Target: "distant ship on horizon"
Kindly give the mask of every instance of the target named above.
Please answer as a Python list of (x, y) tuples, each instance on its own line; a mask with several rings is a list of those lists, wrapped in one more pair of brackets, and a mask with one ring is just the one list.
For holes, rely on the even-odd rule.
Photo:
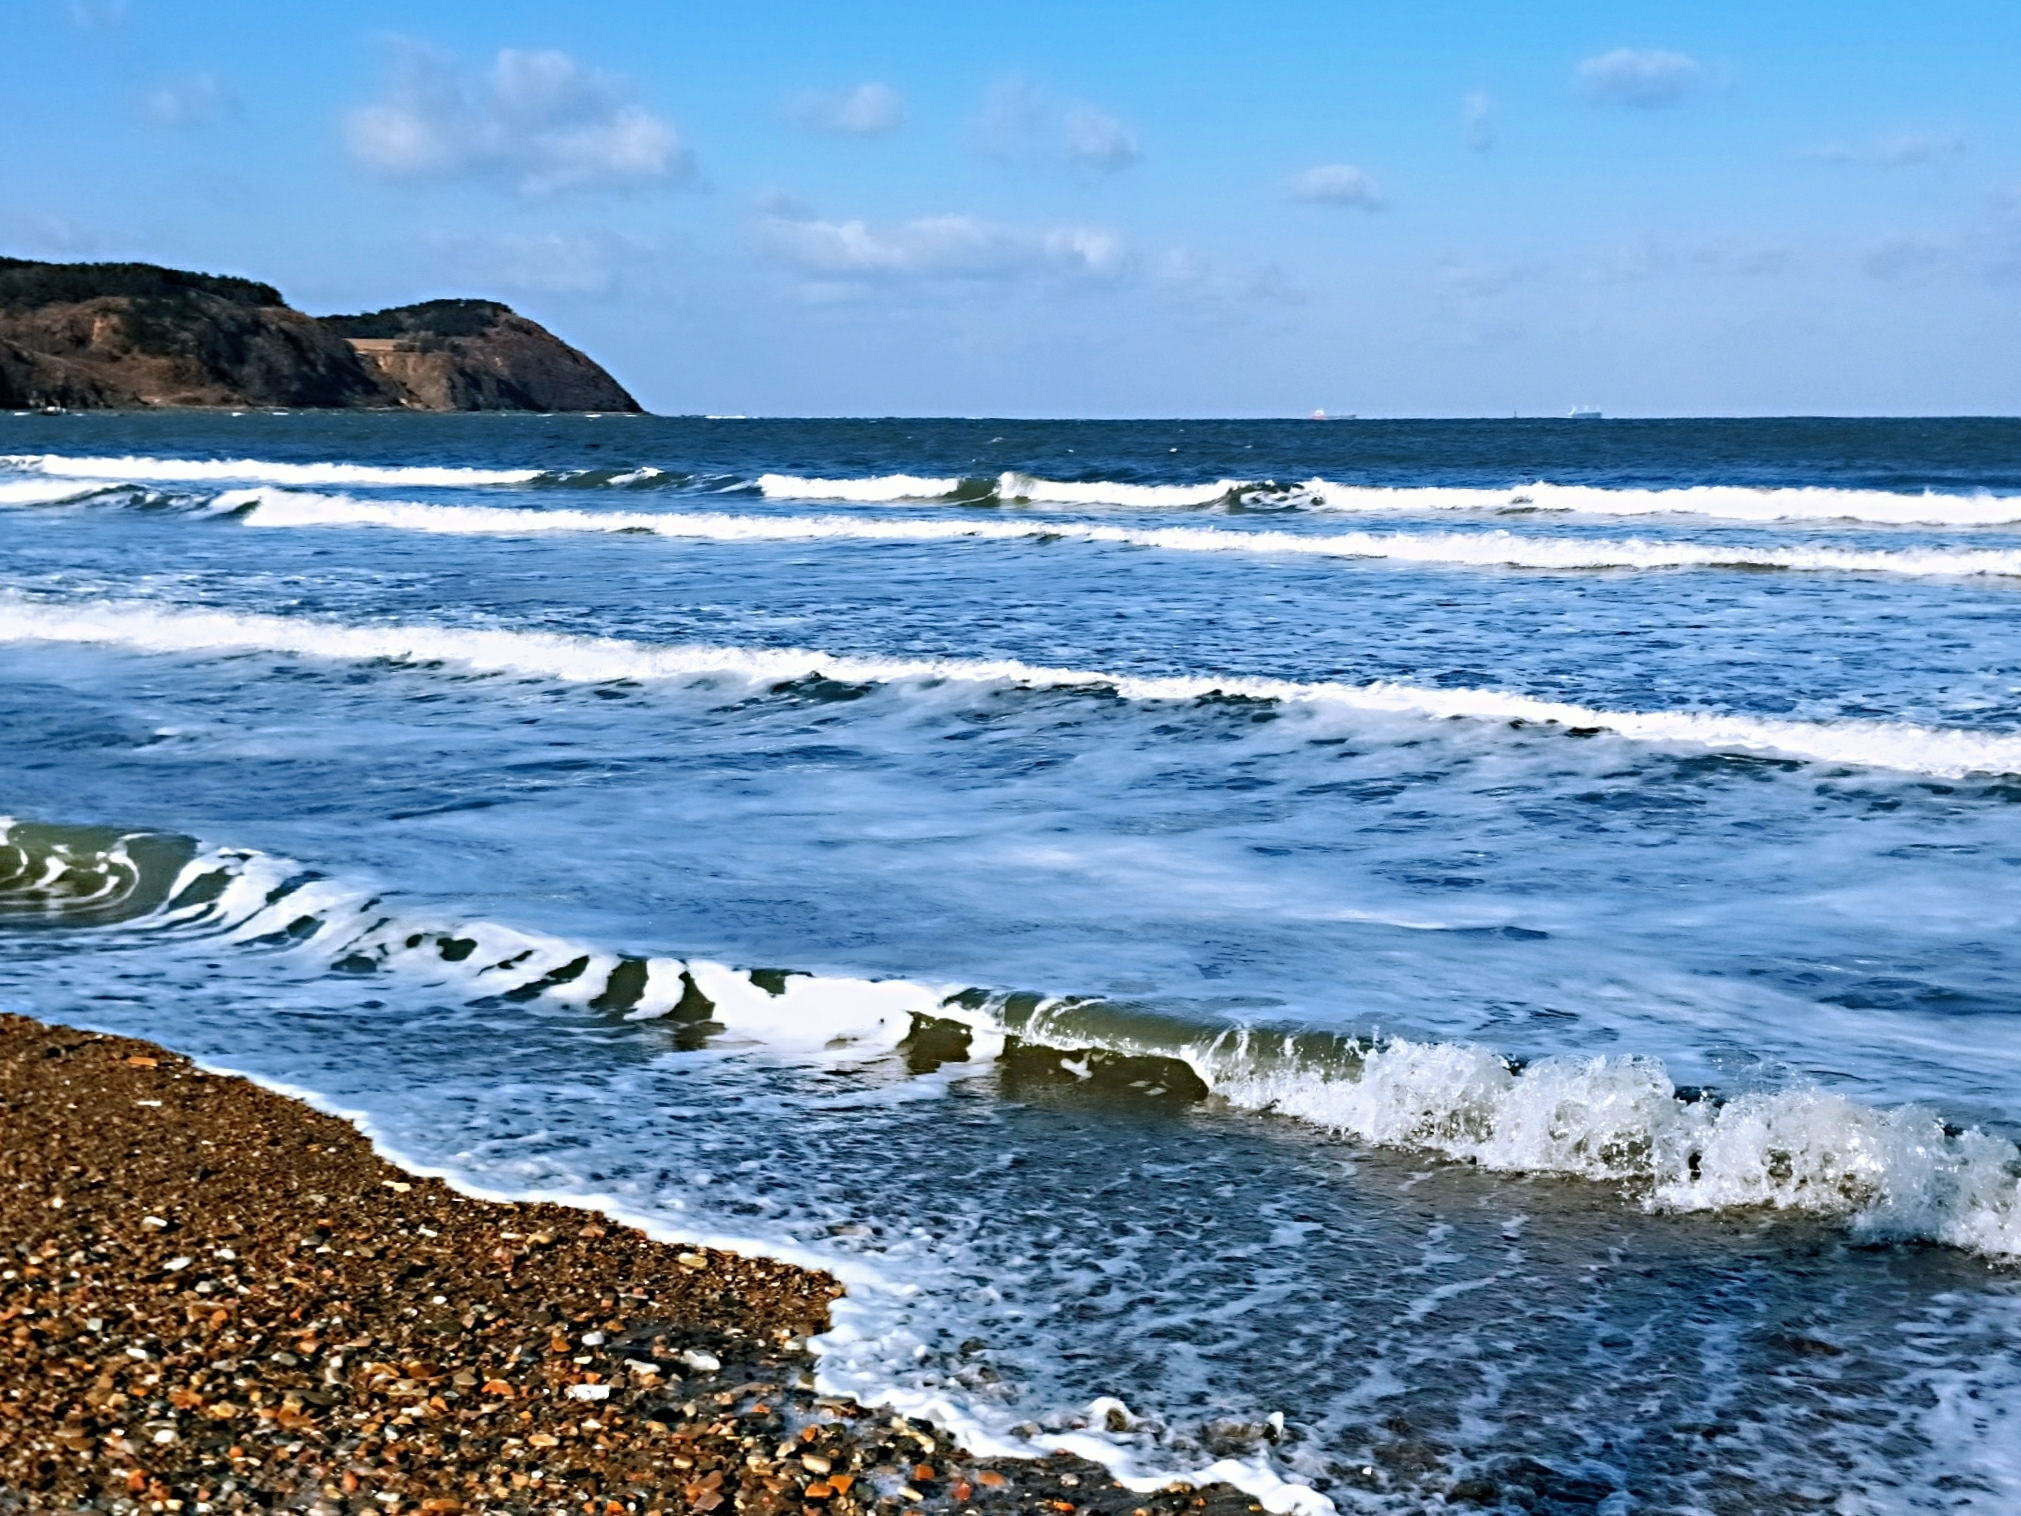
[(1567, 412), (1567, 419), (1576, 420), (1597, 420), (1602, 419), (1602, 413), (1598, 408), (1579, 406), (1575, 406)]

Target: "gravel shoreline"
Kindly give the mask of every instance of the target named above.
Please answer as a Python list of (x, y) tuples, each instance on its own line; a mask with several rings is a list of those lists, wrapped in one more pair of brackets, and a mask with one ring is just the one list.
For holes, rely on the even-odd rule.
[(350, 1125), (238, 1078), (210, 1075), (155, 1045), (0, 1015), (0, 1510), (199, 1516), (256, 1509), (338, 1513), (560, 1512), (628, 1516), (1041, 1512), (1056, 1516), (1251, 1516), (1261, 1505), (1228, 1485), (1136, 1495), (1082, 1459), (974, 1460), (938, 1428), (815, 1394), (805, 1338), (824, 1329), (839, 1286), (829, 1276), (771, 1260), (661, 1244), (579, 1209), (474, 1200), (382, 1161)]

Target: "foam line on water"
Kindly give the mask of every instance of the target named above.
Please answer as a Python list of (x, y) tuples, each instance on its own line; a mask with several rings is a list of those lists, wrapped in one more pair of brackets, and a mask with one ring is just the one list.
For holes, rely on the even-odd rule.
[(1875, 1109), (1830, 1092), (1802, 1089), (1746, 1094), (1725, 1103), (1682, 1100), (1659, 1060), (1635, 1056), (1564, 1056), (1516, 1066), (1479, 1045), (1398, 1041), (1367, 1047), (1351, 1063), (1330, 1067), (1288, 1053), (1274, 1070), (1267, 1052), (1239, 1036), (1197, 1048), (1189, 1056), (1217, 1094), (1246, 1109), (1267, 1110), (1384, 1146), (1426, 1149), (1491, 1169), (1630, 1182), (1651, 1210), (1728, 1211), (1764, 1206), (1846, 1218), (1861, 1236), (1932, 1240), (2001, 1259), (2021, 1259), (2021, 1148), (1985, 1131), (1949, 1129), (1935, 1113), (1917, 1106)]
[(766, 474), (757, 483), (768, 498), (856, 502), (963, 501), (1176, 509), (1221, 504), (1299, 506), (1346, 512), (1380, 513), (1541, 511), (1622, 516), (1685, 514), (1754, 522), (1781, 522), (1850, 520), (1899, 525), (1974, 526), (2021, 524), (2021, 497), (1814, 487), (1756, 487), (1714, 484), (1668, 488), (1571, 485), (1541, 481), (1504, 487), (1382, 486), (1343, 483), (1316, 477), (1291, 486), (1267, 480), (1222, 479), (1194, 484), (1144, 484), (1115, 481), (1058, 481), (1007, 471), (992, 481), (905, 475), (836, 479)]
[[(1240, 1029), (1192, 1034), (1074, 996), (1014, 1009), (1016, 998), (921, 982), (746, 970), (700, 959), (628, 958), (597, 946), (452, 914), (388, 907), (384, 895), (357, 882), (305, 876), (296, 865), (263, 854), (211, 848), (183, 864), (151, 919), (160, 927), (295, 957), (306, 971), (395, 976), (419, 988), (514, 1001), (539, 998), (638, 1018), (688, 1020), (797, 1061), (844, 1065), (896, 1052), (922, 1017), (963, 1022), (971, 1034), (964, 1061), (984, 1065), (1002, 1056), (1011, 1036), (1040, 1046), (1184, 1061), (1214, 1094), (1240, 1108), (1284, 1116), (1386, 1147), (1430, 1150), (1495, 1171), (1564, 1174), (1631, 1186), (1653, 1210), (1723, 1212), (1764, 1206), (1846, 1219), (1863, 1236), (1928, 1239), (1997, 1258), (2021, 1259), (2021, 1148), (1977, 1128), (1957, 1130), (1921, 1106), (1871, 1107), (1829, 1091), (1801, 1088), (1746, 1093), (1728, 1101), (1683, 1098), (1659, 1059), (1636, 1055), (1564, 1055), (1517, 1065), (1480, 1044), (1276, 1036)], [(34, 836), (11, 820), (0, 820), (0, 843), (36, 849), (86, 872), (133, 868), (126, 837), (97, 852)], [(16, 872), (35, 890), (48, 872), (27, 855)]]
[(352, 625), (270, 615), (162, 606), (140, 601), (52, 602), (0, 597), (0, 641), (109, 645), (155, 653), (218, 656), (262, 652), (362, 661), (451, 662), (474, 670), (591, 682), (732, 679), (766, 685), (818, 676), (853, 683), (961, 683), (1007, 687), (1109, 690), (1128, 700), (1192, 702), (1212, 696), (1432, 718), (1549, 725), (1577, 731), (1605, 731), (1630, 740), (1896, 770), (1950, 778), (2021, 773), (2021, 735), (1867, 720), (1819, 722), (1676, 710), (1645, 712), (1607, 710), (1490, 689), (1437, 689), (1381, 680), (1358, 684), (1234, 675), (1140, 675), (1035, 665), (1012, 659), (905, 659), (831, 655), (817, 650), (645, 644), (616, 639), (437, 625)]
[(768, 473), (760, 476), (757, 482), (764, 497), (866, 503), (912, 500), (935, 500), (954, 495), (963, 482), (959, 477), (931, 477), (908, 475), (890, 475), (859, 479), (836, 479), (804, 477)]
[(117, 487), (118, 481), (79, 475), (74, 477), (9, 479), (0, 480), (0, 505), (16, 506), (61, 503)]
[(674, 539), (731, 542), (855, 541), (880, 542), (1072, 540), (1179, 552), (1247, 554), (1549, 570), (1744, 568), (1931, 576), (2021, 576), (2021, 548), (1876, 550), (1537, 537), (1508, 532), (1340, 533), (1316, 534), (1203, 527), (1134, 528), (1074, 522), (862, 518), (849, 516), (759, 516), (714, 512), (665, 513), (430, 504), (273, 489), (252, 489), (221, 494), (212, 504), (218, 512), (242, 511), (245, 524), (261, 527), (362, 526), (454, 535), (528, 535), (548, 533), (647, 534)]
[(1490, 511), (1526, 510), (1621, 516), (1687, 514), (1754, 522), (1777, 522), (1850, 520), (1897, 525), (1991, 526), (2021, 523), (2021, 497), (1897, 492), (1816, 487), (1761, 488), (1719, 485), (1656, 489), (1554, 484), (1544, 480), (1507, 489), (1366, 486), (1343, 484), (1315, 478), (1305, 485), (1317, 506), (1335, 511), (1398, 512), (1433, 510)]
[[(1186, 1030), (1169, 1021), (1162, 1036), (1096, 1002), (1067, 998), (1017, 1010), (1015, 1000), (920, 983), (745, 971), (695, 960), (629, 959), (592, 945), (392, 902), (356, 881), (308, 878), (288, 860), (213, 847), (181, 868), (153, 924), (168, 934), (201, 933), (207, 959), (217, 941), (300, 961), (304, 971), (391, 976), (422, 989), (515, 999), (543, 997), (608, 1013), (626, 963), (676, 971), (707, 993), (709, 1029), (793, 1062), (844, 1065), (889, 1059), (917, 1016), (964, 1022), (974, 1035), (961, 1063), (970, 1075), (987, 1073), (1014, 1035), (1071, 1065), (1096, 1050), (1185, 1061), (1229, 1105), (1320, 1126), (1374, 1145), (1438, 1153), (1500, 1172), (1566, 1174), (1613, 1185), (1651, 1211), (1720, 1212), (1774, 1208), (1838, 1219), (1860, 1238), (1930, 1240), (2003, 1261), (2021, 1260), (2021, 1149), (1978, 1129), (1955, 1130), (1920, 1107), (1875, 1108), (1810, 1088), (1751, 1093), (1729, 1101), (1683, 1098), (1655, 1058), (1570, 1056), (1518, 1065), (1479, 1045)], [(1133, 1489), (1149, 1490), (1174, 1477), (1233, 1480), (1274, 1511), (1325, 1512), (1329, 1504), (1257, 1458), (1174, 1468), (1169, 1452), (1125, 1445), (1100, 1433), (1113, 1400), (1093, 1401), (1077, 1428), (1030, 1437), (1010, 1408), (894, 1372), (921, 1346), (908, 1300), (945, 1280), (883, 1272), (878, 1265), (769, 1237), (680, 1231), (604, 1192), (498, 1188), (481, 1174), (452, 1173), (387, 1154), (411, 1168), (453, 1179), (469, 1193), (502, 1200), (550, 1200), (605, 1212), (665, 1240), (732, 1247), (836, 1271), (851, 1292), (816, 1345), (821, 1388), (943, 1422), (983, 1456), (1067, 1450), (1100, 1460)], [(0, 822), (0, 839), (79, 852), (83, 839), (22, 834), (17, 823)], [(367, 1112), (339, 1110), (379, 1142)], [(315, 1091), (271, 1084), (328, 1110)]]
[(0, 466), (21, 472), (60, 478), (83, 478), (128, 482), (213, 483), (236, 482), (309, 486), (382, 486), (447, 487), (524, 483), (541, 477), (540, 469), (505, 470), (431, 466), (409, 467), (333, 462), (293, 463), (252, 459), (225, 460), (164, 458), (145, 456), (78, 457), (43, 454), (0, 457)]

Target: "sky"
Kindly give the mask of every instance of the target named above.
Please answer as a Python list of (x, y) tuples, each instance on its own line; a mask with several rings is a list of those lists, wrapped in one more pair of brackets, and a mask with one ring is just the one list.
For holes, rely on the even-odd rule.
[(502, 299), (595, 356), (655, 412), (778, 415), (1195, 416), (1560, 414), (1577, 404), (1615, 415), (2021, 414), (2021, 6), (2011, 0), (1611, 3), (1057, 3), (523, 3), (0, 0), (0, 253), (46, 259), (137, 259), (262, 278), (316, 314), (461, 294)]

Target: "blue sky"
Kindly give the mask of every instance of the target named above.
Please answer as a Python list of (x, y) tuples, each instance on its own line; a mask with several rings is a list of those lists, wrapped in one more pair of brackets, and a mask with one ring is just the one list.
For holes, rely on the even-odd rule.
[(629, 3), (176, 4), (166, 0), (0, 0), (9, 82), (0, 173), (0, 250), (31, 257), (143, 259), (265, 277), (310, 311), (358, 309), (451, 293), (504, 298), (605, 361), (652, 410), (768, 414), (1239, 415), (1509, 415), (1596, 404), (1612, 414), (2021, 413), (2021, 5), (2001, 4), (1217, 4)]

